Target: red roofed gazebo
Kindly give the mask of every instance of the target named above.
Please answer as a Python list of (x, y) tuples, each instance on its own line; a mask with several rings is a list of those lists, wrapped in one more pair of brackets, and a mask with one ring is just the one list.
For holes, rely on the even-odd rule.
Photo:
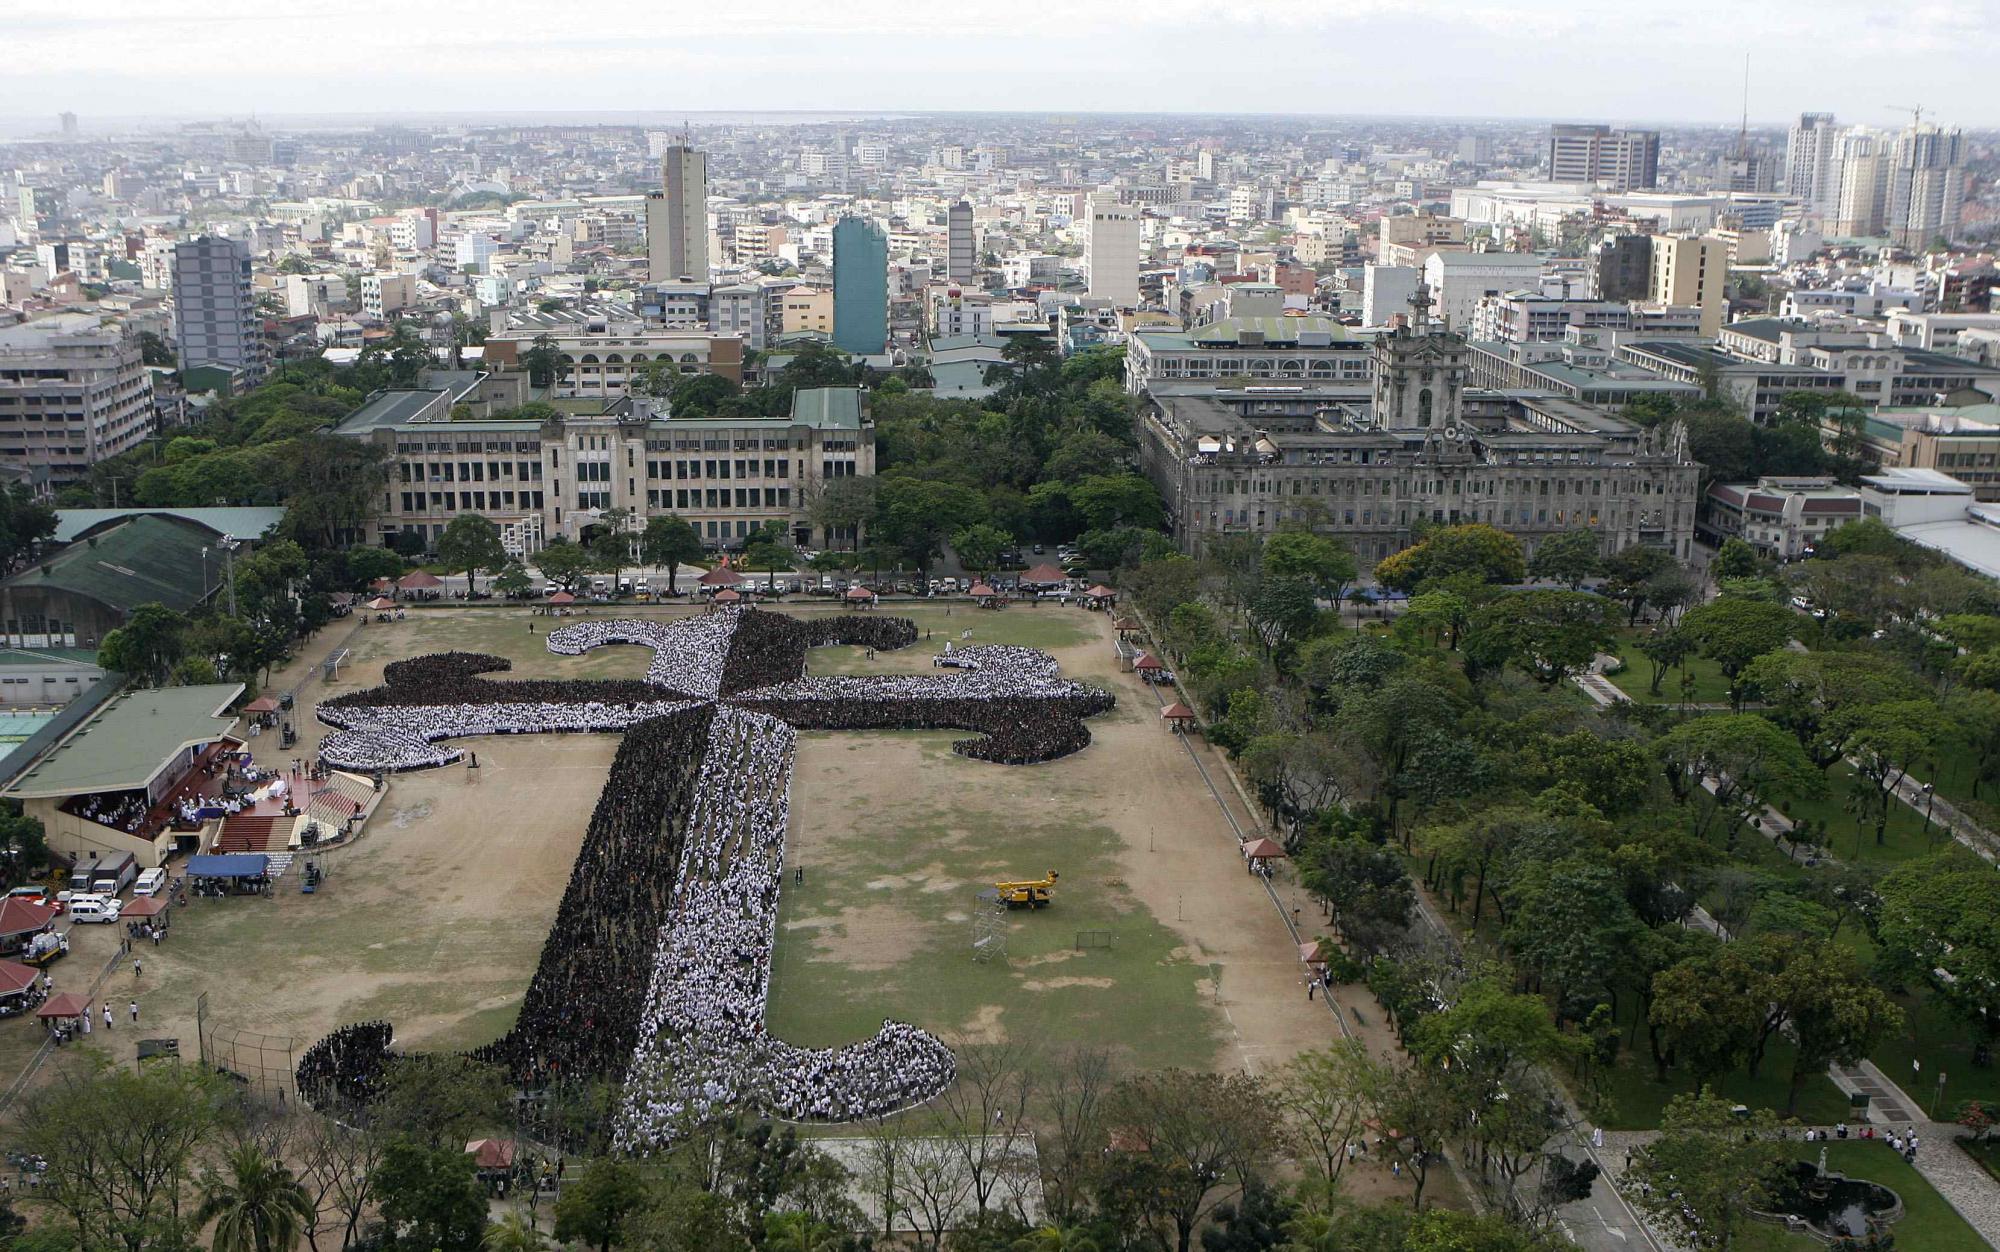
[(878, 594), (864, 586), (856, 585), (848, 588), (845, 594), (845, 598), (852, 602), (874, 601)]
[(275, 698), (268, 696), (261, 696), (245, 705), (242, 711), (246, 713), (273, 713), (278, 711), (280, 707), (279, 703)]
[(28, 992), (40, 979), (40, 972), (22, 963), (8, 960), (0, 960), (0, 997), (18, 996)]
[(713, 602), (718, 603), (732, 603), (739, 602), (742, 598), (741, 593), (725, 586), (713, 596)]
[(40, 932), (51, 924), (59, 913), (59, 906), (53, 902), (45, 903), (24, 897), (8, 897), (0, 901), (0, 951), (17, 950), (26, 942), (26, 938)]
[(1165, 665), (1150, 653), (1140, 654), (1134, 665), (1134, 669), (1141, 672), (1159, 672), (1165, 669)]
[(1115, 590), (1101, 583), (1089, 588), (1086, 594), (1091, 597), (1101, 599), (1115, 599), (1118, 594)]
[(52, 1023), (80, 1018), (89, 1012), (92, 1002), (75, 992), (60, 992), (53, 995), (39, 1007), (36, 1013), (37, 1018)]
[(995, 595), (995, 588), (982, 581), (973, 583), (967, 593), (976, 598), (986, 598)]
[(365, 603), (364, 608), (375, 611), (385, 611), (396, 607), (395, 601), (388, 598), (379, 596)]
[(466, 1153), (473, 1156), (476, 1170), (511, 1170), (516, 1158), (516, 1143), (511, 1140), (486, 1138), (467, 1142), (465, 1149)]
[(123, 907), (120, 913), (120, 918), (143, 918), (156, 916), (168, 911), (168, 904), (163, 896), (139, 896)]
[(1247, 860), (1256, 861), (1265, 861), (1275, 859), (1284, 859), (1287, 855), (1282, 846), (1273, 840), (1261, 837), (1241, 844), (1241, 851)]
[(397, 585), (404, 590), (418, 590), (435, 588), (443, 585), (442, 579), (424, 570), (416, 570), (400, 579)]
[(1022, 584), (1058, 585), (1068, 582), (1068, 575), (1058, 567), (1048, 563), (1044, 563), (1035, 566), (1024, 573), (1019, 580)]
[(1175, 702), (1167, 706), (1161, 710), (1161, 717), (1166, 720), (1173, 721), (1193, 721), (1196, 715), (1190, 707), (1183, 703)]
[(702, 575), (698, 581), (701, 586), (710, 587), (731, 587), (744, 581), (742, 576), (730, 567), (726, 559), (723, 563)]
[(1325, 939), (1316, 939), (1299, 945), (1300, 960), (1308, 964), (1319, 965), (1326, 964), (1331, 958), (1330, 952), (1331, 946)]
[(567, 605), (576, 603), (576, 598), (573, 594), (566, 591), (559, 591), (548, 597), (548, 603), (554, 605)]

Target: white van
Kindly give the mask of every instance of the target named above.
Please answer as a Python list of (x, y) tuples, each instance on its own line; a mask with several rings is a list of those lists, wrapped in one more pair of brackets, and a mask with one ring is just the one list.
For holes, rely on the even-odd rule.
[(166, 869), (156, 867), (142, 872), (135, 881), (133, 889), (136, 896), (154, 896), (164, 887), (167, 877)]
[(113, 923), (118, 920), (121, 910), (120, 902), (114, 898), (92, 894), (74, 896), (69, 903), (69, 913), (73, 924), (98, 923)]

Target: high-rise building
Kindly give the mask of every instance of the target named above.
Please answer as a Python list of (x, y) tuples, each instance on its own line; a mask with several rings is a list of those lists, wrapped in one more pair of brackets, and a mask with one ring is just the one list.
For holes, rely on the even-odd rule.
[(1836, 195), (1838, 178), (1834, 157), (1838, 133), (1833, 113), (1804, 112), (1789, 130), (1786, 153), (1785, 195), (1801, 201), (1813, 214), (1823, 214)]
[(62, 137), (67, 138), (75, 138), (79, 132), (78, 116), (73, 112), (65, 111), (59, 114), (59, 121)]
[(947, 215), (948, 237), (947, 276), (953, 282), (971, 282), (977, 267), (973, 209), (969, 202), (961, 200), (951, 204)]
[(1089, 197), (1085, 249), (1085, 266), (1089, 297), (1109, 300), (1121, 307), (1137, 306), (1139, 302), (1140, 218), (1137, 208), (1119, 203), (1115, 195), (1097, 196)]
[(682, 279), (705, 281), (709, 279), (706, 154), (683, 142), (668, 146), (663, 159), (664, 192), (648, 196), (646, 212), (649, 280), (657, 283)]
[(1653, 237), (1641, 234), (1611, 235), (1599, 241), (1588, 259), (1596, 299), (1612, 301), (1646, 300), (1650, 297)]
[(1884, 220), (1891, 239), (1901, 247), (1922, 249), (1941, 236), (1948, 238), (1958, 229), (1966, 178), (1963, 162), (1961, 131), (1914, 124), (1896, 139), (1888, 181)]
[(888, 258), (887, 237), (882, 227), (872, 220), (852, 215), (842, 217), (833, 227), (833, 346), (856, 356), (880, 355), (886, 350), (888, 334), (887, 273)]
[(1601, 125), (1557, 125), (1551, 127), (1548, 154), (1549, 179), (1554, 182), (1596, 184), (1613, 191), (1628, 191), (1656, 187), (1660, 140), (1656, 131), (1614, 129)]
[(1879, 235), (1885, 220), (1891, 157), (1887, 136), (1864, 128), (1853, 128), (1839, 135), (1835, 144), (1834, 159), (1836, 179), (1830, 204), (1825, 213), (1827, 234), (1838, 236), (1863, 237)]
[(242, 242), (218, 236), (203, 236), (177, 244), (174, 250), (173, 281), (175, 336), (183, 369), (207, 364), (241, 370), (247, 385), (261, 383), (266, 367), (261, 321), (254, 302), (251, 254)]
[(1721, 330), (1728, 268), (1727, 241), (1707, 236), (1661, 236), (1651, 240), (1651, 279), (1648, 302), (1665, 306), (1693, 307), (1700, 310), (1700, 335), (1713, 339)]
[(60, 484), (85, 479), (92, 464), (137, 446), (152, 432), (154, 419), (151, 375), (143, 365), (137, 336), (88, 314), (63, 314), (0, 329), (0, 465), (39, 483)]

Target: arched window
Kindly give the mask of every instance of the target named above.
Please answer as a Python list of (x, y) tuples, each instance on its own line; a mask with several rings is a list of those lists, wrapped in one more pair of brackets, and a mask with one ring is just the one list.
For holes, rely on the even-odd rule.
[(606, 364), (624, 364), (624, 359), (621, 354), (614, 352), (606, 355), (605, 360)]
[(581, 363), (594, 365), (599, 363), (599, 359), (595, 353), (585, 353), (581, 358)]
[(692, 353), (684, 353), (680, 359), (683, 364), (698, 364), (698, 358), (696, 354)]
[(1417, 422), (1419, 427), (1429, 427), (1432, 423), (1433, 401), (1431, 390), (1427, 388), (1419, 391)]

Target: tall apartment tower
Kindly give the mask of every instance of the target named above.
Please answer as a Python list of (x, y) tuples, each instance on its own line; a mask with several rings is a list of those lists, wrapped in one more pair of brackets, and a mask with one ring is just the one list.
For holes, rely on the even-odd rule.
[(247, 385), (262, 383), (266, 366), (261, 319), (255, 307), (250, 250), (244, 242), (217, 236), (203, 236), (176, 244), (172, 267), (175, 336), (182, 368), (213, 364), (242, 371)]
[(1657, 131), (1613, 129), (1602, 125), (1557, 125), (1551, 127), (1548, 154), (1549, 177), (1552, 182), (1598, 184), (1616, 192), (1656, 188), (1660, 139)]
[(1833, 200), (1837, 189), (1837, 167), (1834, 160), (1838, 131), (1833, 113), (1804, 112), (1788, 132), (1784, 191), (1787, 196), (1802, 201), (1810, 213), (1824, 213)]
[(878, 223), (858, 216), (844, 216), (833, 227), (833, 346), (852, 355), (879, 355), (886, 350), (888, 334), (887, 279), (888, 254), (886, 233)]
[(1961, 131), (1917, 124), (1905, 130), (1895, 141), (1888, 180), (1884, 222), (1892, 240), (1901, 247), (1923, 249), (1940, 236), (1948, 238), (1958, 229), (1966, 178), (1963, 161)]
[(1728, 246), (1722, 239), (1690, 236), (1662, 236), (1651, 240), (1651, 277), (1649, 299), (1654, 304), (1697, 308), (1700, 312), (1700, 333), (1705, 339), (1718, 335), (1722, 324), (1728, 264)]
[(1835, 178), (1831, 200), (1825, 214), (1828, 235), (1869, 238), (1880, 234), (1885, 223), (1891, 160), (1889, 139), (1881, 133), (1857, 127), (1840, 134), (1836, 140), (1834, 154)]
[(1121, 204), (1113, 197), (1091, 196), (1088, 203), (1085, 263), (1089, 297), (1109, 300), (1118, 307), (1136, 307), (1139, 303), (1140, 218), (1136, 207)]
[(1640, 234), (1623, 234), (1604, 237), (1594, 247), (1588, 259), (1596, 299), (1611, 301), (1642, 301), (1650, 298), (1653, 245), (1652, 236)]
[(664, 192), (649, 194), (646, 206), (649, 281), (664, 282), (686, 279), (705, 283), (709, 278), (706, 154), (690, 146), (683, 137), (683, 142), (668, 145), (662, 158)]
[(950, 205), (947, 216), (948, 234), (947, 277), (952, 282), (969, 282), (974, 278), (977, 267), (973, 209), (969, 202), (961, 200)]

